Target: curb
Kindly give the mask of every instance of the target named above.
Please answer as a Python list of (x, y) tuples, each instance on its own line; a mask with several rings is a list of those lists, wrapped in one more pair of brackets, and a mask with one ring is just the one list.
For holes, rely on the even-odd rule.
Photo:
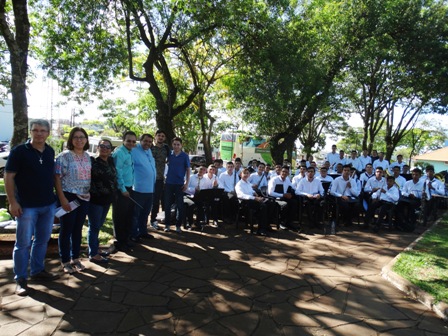
[[(445, 321), (448, 321), (448, 304), (443, 302), (435, 303), (434, 297), (421, 289), (406, 279), (395, 273), (392, 269), (394, 265), (397, 261), (400, 255), (399, 253), (395, 258), (382, 268), (381, 274), (383, 278), (387, 280), (400, 290), (404, 292), (412, 298), (420, 302), (433, 311), (434, 313)], [(407, 247), (404, 251), (412, 250), (415, 245), (422, 239), (423, 234), (431, 230), (439, 223), (440, 219), (439, 219), (419, 237)]]

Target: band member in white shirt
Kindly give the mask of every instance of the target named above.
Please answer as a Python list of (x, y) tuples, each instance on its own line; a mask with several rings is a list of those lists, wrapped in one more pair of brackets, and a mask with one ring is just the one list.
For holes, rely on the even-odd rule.
[(335, 164), (338, 158), (339, 158), (339, 154), (336, 152), (337, 148), (337, 146), (336, 145), (332, 145), (332, 151), (329, 153), (327, 155), (325, 160), (329, 162), (330, 164), (330, 169), (335, 169)]
[(399, 167), (400, 169), (400, 173), (404, 172), (403, 171), (403, 167), (405, 164), (405, 162), (403, 162), (403, 155), (399, 154), (398, 156), (397, 154), (397, 161), (394, 162), (390, 164), (389, 168), (389, 172), (392, 174), (394, 166), (395, 167)]
[(364, 149), (362, 154), (363, 155), (359, 156), (359, 161), (360, 159), (362, 170), (364, 171), (367, 164), (371, 164), (372, 163), (372, 159), (368, 154), (368, 153), (367, 149)]
[(398, 202), (399, 198), (399, 191), (395, 183), (395, 178), (392, 176), (388, 176), (387, 179), (386, 185), (372, 194), (372, 201), (366, 214), (365, 219), (365, 227), (368, 227), (374, 215), (376, 210), (379, 209), (379, 213), (374, 225), (373, 230), (374, 232), (378, 232), (380, 228), (381, 222), (386, 215), (389, 210)]
[(294, 196), (294, 190), (292, 186), (291, 182), (289, 178), (289, 166), (283, 166), (281, 170), (281, 175), (276, 177), (272, 177), (269, 182), (268, 187), (268, 192), (269, 196), (276, 198), (276, 202), (280, 208), (280, 213), (282, 222), (283, 222), (280, 226), (281, 229), (298, 229), (293, 226), (293, 222), (297, 207), (297, 201)]
[(353, 215), (358, 211), (357, 206), (359, 202), (358, 198), (360, 191), (355, 180), (350, 177), (350, 166), (346, 164), (343, 168), (342, 176), (335, 179), (332, 183), (330, 190), (330, 194), (336, 198), (336, 201), (339, 207), (342, 218), (346, 226), (352, 226), (352, 221)]
[(356, 150), (352, 150), (351, 153), (351, 157), (347, 159), (346, 160), (346, 164), (348, 164), (355, 168), (358, 173), (359, 173), (364, 169), (360, 160), (357, 156), (357, 152)]
[(445, 185), (439, 180), (435, 178), (434, 173), (434, 166), (428, 165), (425, 170), (427, 178), (424, 182), (426, 200), (427, 200), (426, 204), (425, 204), (423, 220), (424, 227), (430, 219), (431, 214), (435, 220), (437, 212), (437, 196), (445, 196)]
[(307, 175), (305, 178), (301, 179), (296, 189), (295, 194), (299, 197), (300, 207), (300, 212), (303, 204), (307, 212), (308, 221), (310, 227), (318, 227), (320, 224), (321, 211), (319, 211), (321, 199), (323, 198), (324, 194), (324, 190), (321, 181), (314, 177), (315, 173), (315, 167), (307, 167)]
[(412, 180), (406, 182), (402, 190), (402, 195), (397, 206), (396, 216), (396, 224), (398, 228), (404, 231), (411, 232), (415, 231), (417, 216), (416, 218), (415, 210), (420, 207), (424, 188), (424, 181), (421, 180), (422, 171), (418, 168), (414, 168), (412, 172)]
[(400, 175), (400, 171), (401, 171), (399, 166), (394, 166), (392, 169), (392, 173), (395, 179), (395, 182), (399, 188), (399, 190), (402, 190), (406, 182), (406, 179)]
[(243, 168), (241, 174), (241, 180), (237, 183), (235, 188), (237, 196), (239, 199), (246, 203), (246, 206), (250, 209), (254, 210), (258, 218), (258, 227), (257, 234), (262, 236), (266, 236), (268, 229), (268, 214), (267, 203), (264, 198), (257, 195), (253, 188), (252, 184), (248, 180), (250, 173), (247, 168)]
[(385, 159), (384, 158), (384, 152), (379, 152), (379, 156), (377, 161), (376, 159), (373, 163), (373, 168), (376, 169), (377, 167), (381, 167), (385, 173), (389, 168), (389, 162)]
[(268, 182), (267, 178), (267, 174), (265, 171), (265, 164), (263, 163), (259, 163), (257, 169), (257, 171), (251, 174), (248, 180), (251, 184), (254, 190), (258, 191), (263, 187), (267, 187)]

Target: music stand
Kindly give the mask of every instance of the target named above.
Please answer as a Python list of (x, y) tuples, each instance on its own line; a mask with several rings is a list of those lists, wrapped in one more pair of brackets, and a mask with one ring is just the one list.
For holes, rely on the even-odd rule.
[(196, 202), (203, 202), (212, 201), (217, 198), (221, 198), (222, 195), (224, 191), (224, 189), (220, 188), (215, 188), (211, 189), (202, 189), (198, 191), (194, 194), (193, 200)]

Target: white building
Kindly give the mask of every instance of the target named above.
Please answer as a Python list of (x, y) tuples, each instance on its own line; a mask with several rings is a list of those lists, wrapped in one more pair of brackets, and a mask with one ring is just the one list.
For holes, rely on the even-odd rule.
[(7, 99), (3, 101), (3, 105), (0, 105), (0, 141), (10, 141), (12, 137), (13, 133), (13, 114), (12, 101), (8, 99)]

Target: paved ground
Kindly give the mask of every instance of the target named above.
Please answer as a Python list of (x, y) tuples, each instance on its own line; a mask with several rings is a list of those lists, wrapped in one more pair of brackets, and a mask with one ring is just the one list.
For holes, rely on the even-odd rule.
[[(11, 260), (0, 260), (0, 290), (1, 296), (0, 335), (119, 335), (357, 335), (390, 335), (423, 336), (448, 335), (448, 325), (420, 303), (410, 300), (380, 276), (381, 268), (418, 236), (385, 232), (380, 235), (354, 230), (340, 232), (335, 236), (325, 236), (319, 233), (305, 234), (283, 231), (264, 239), (241, 231), (207, 228), (205, 233), (185, 232), (181, 234), (156, 232), (156, 239), (139, 246), (129, 255), (120, 252), (114, 255), (107, 269), (87, 262), (88, 269), (82, 274), (64, 275), (56, 282), (44, 285), (30, 282), (35, 291), (31, 296), (23, 298), (13, 294), (15, 286), (12, 280)], [(48, 262), (53, 271), (59, 270), (58, 261), (54, 258)]]

